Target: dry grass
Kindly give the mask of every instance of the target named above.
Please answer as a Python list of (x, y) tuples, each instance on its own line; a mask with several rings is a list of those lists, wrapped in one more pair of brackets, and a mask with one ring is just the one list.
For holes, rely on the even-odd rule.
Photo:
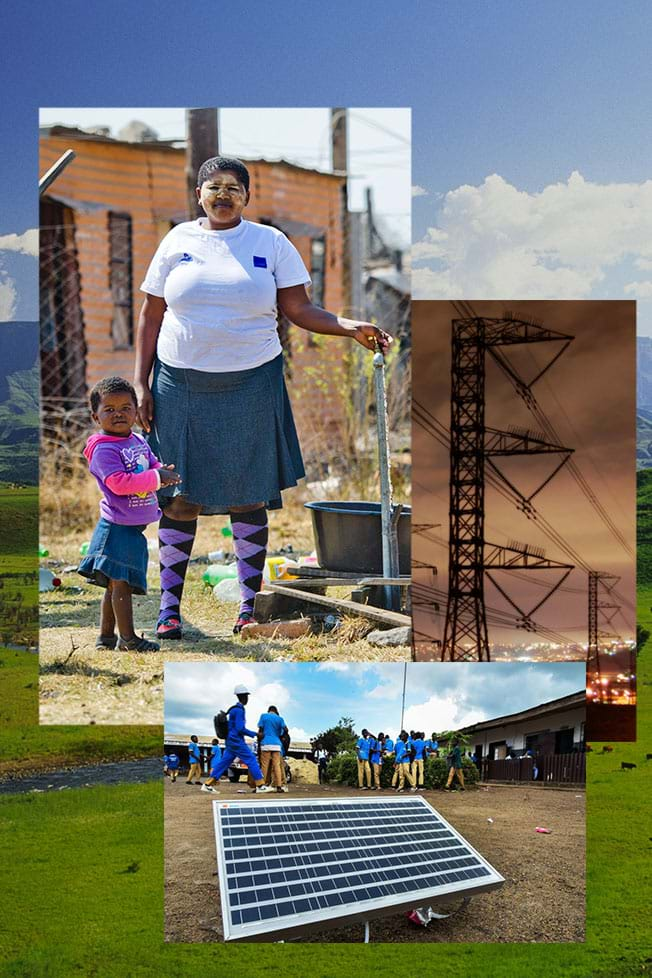
[[(80, 544), (89, 539), (97, 519), (99, 494), (81, 452), (88, 433), (83, 410), (72, 426), (49, 430), (41, 455), (40, 542), (47, 547), (64, 586), (58, 591), (42, 594), (40, 604), (40, 718), (43, 723), (162, 723), (163, 698), (162, 677), (164, 660), (210, 659), (319, 661), (329, 659), (386, 661), (409, 659), (409, 646), (380, 650), (365, 640), (374, 626), (362, 619), (348, 619), (332, 634), (305, 636), (295, 640), (242, 640), (231, 633), (238, 605), (217, 602), (201, 579), (206, 565), (197, 562), (189, 566), (183, 603), (184, 641), (165, 643), (160, 653), (144, 655), (95, 650), (101, 592), (73, 572), (61, 573), (65, 565), (78, 565)], [(311, 518), (303, 503), (314, 499), (379, 499), (379, 487), (373, 426), (371, 358), (360, 353), (330, 364), (328, 390), (340, 396), (342, 409), (327, 421), (315, 409), (299, 434), (307, 458), (329, 460), (329, 475), (336, 475), (340, 482), (302, 486), (285, 494), (284, 509), (270, 514), (270, 552), (291, 545), (297, 553), (310, 553), (314, 547)], [(409, 503), (409, 423), (405, 411), (410, 398), (408, 373), (394, 370), (396, 356), (387, 365), (389, 424), (397, 462), (394, 474), (395, 499)], [(136, 630), (151, 635), (157, 618), (159, 589), (157, 552), (151, 550), (148, 596), (133, 599)], [(194, 552), (196, 558), (229, 544), (219, 531), (229, 523), (227, 517), (200, 518)], [(323, 381), (322, 372), (307, 367), (292, 383), (293, 397), (310, 397)], [(156, 525), (147, 528), (147, 539), (156, 541)]]
[[(346, 619), (340, 629), (330, 634), (305, 636), (295, 640), (243, 640), (231, 634), (238, 604), (217, 602), (201, 579), (207, 565), (195, 562), (189, 566), (183, 605), (185, 628), (183, 641), (164, 644), (160, 653), (142, 654), (95, 650), (102, 590), (86, 582), (73, 571), (62, 574), (61, 567), (78, 564), (80, 544), (90, 537), (97, 510), (97, 492), (86, 473), (77, 498), (68, 485), (56, 504), (48, 490), (42, 493), (41, 543), (47, 547), (64, 584), (59, 591), (40, 594), (40, 722), (48, 724), (77, 723), (161, 723), (163, 715), (163, 662), (180, 660), (311, 661), (338, 659), (369, 661), (402, 661), (410, 658), (409, 646), (380, 650), (366, 641), (366, 635), (375, 627), (363, 619)], [(302, 488), (289, 493), (287, 507), (270, 515), (270, 550), (292, 544), (296, 551), (309, 552), (314, 546), (310, 519), (302, 504), (308, 492)], [(136, 630), (151, 636), (157, 618), (159, 588), (157, 554), (154, 550), (148, 573), (150, 594), (133, 598)], [(204, 555), (225, 545), (219, 530), (228, 523), (227, 517), (200, 518), (194, 555)], [(60, 523), (74, 509), (74, 525), (64, 533)], [(147, 529), (148, 540), (156, 541), (155, 524)]]

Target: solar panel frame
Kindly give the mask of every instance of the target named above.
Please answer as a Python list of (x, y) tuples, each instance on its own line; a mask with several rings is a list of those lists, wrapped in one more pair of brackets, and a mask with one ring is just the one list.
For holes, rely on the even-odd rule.
[[(341, 926), (417, 907), (429, 902), (444, 903), (496, 889), (504, 883), (504, 879), (425, 798), (417, 794), (404, 797), (354, 797), (250, 800), (246, 801), (213, 801), (213, 809), (224, 941), (264, 941), (296, 936), (312, 930)], [(435, 872), (431, 855), (418, 851), (419, 838), (413, 838), (420, 830), (422, 835), (444, 834), (431, 844), (443, 849), (460, 849), (446, 861), (468, 859), (482, 876), (448, 880), (438, 886), (429, 886), (387, 895), (317, 909), (309, 903), (336, 898), (342, 889), (350, 894), (357, 887), (367, 888), (365, 892), (406, 885), (403, 881), (361, 881), (365, 875), (379, 876), (377, 869), (362, 865), (348, 873), (348, 879), (360, 881), (337, 885), (326, 877), (343, 875), (342, 865), (386, 861), (381, 871), (384, 875), (399, 871), (391, 870), (391, 860), (404, 871), (407, 863), (422, 871), (450, 877), (473, 872), (471, 865)], [(337, 849), (356, 848), (355, 832), (364, 832), (364, 821), (373, 819), (382, 826), (382, 821), (398, 817), (407, 818), (404, 839), (409, 851), (401, 852), (398, 842), (379, 840), (372, 855), (361, 853), (341, 864)], [(314, 838), (305, 854), (316, 857), (314, 863), (292, 868), (289, 862), (300, 858), (300, 851), (291, 852), (297, 843), (289, 840), (293, 826), (282, 825), (281, 812), (289, 809), (287, 820), (294, 808), (314, 813), (313, 818), (300, 819), (304, 826), (312, 820), (319, 827), (301, 832), (324, 835), (330, 831), (335, 836), (329, 840)], [(323, 817), (332, 811), (337, 818), (338, 806), (344, 806), (350, 822), (350, 809), (357, 809), (361, 827), (351, 829), (350, 841), (337, 842), (337, 830), (327, 827), (334, 822)], [(270, 818), (279, 819), (278, 831), (268, 834), (267, 846), (287, 851), (272, 856), (254, 853), (263, 845), (251, 844), (252, 832), (256, 820), (270, 824)], [(246, 922), (232, 922), (232, 914), (273, 912), (274, 907), (307, 904), (298, 912)], [(227, 863), (247, 867), (240, 873), (229, 872)], [(320, 891), (312, 893), (312, 879), (320, 880)], [(254, 879), (257, 873), (268, 881), (254, 886)], [(233, 843), (242, 836), (243, 847), (237, 850)], [(286, 896), (275, 896), (276, 889), (289, 891)], [(321, 848), (320, 843), (329, 843), (331, 847)], [(245, 818), (252, 826), (242, 825)]]

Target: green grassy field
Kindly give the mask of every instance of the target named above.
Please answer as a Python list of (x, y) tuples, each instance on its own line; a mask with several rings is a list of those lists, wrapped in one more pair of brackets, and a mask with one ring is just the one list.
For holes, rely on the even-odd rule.
[[(274, 970), (285, 975), (327, 978), (354, 973), (359, 976), (435, 974), (440, 978), (471, 978), (487, 974), (510, 978), (631, 978), (652, 973), (652, 954), (646, 947), (650, 882), (644, 858), (650, 847), (646, 808), (652, 772), (644, 759), (652, 744), (649, 704), (651, 679), (648, 648), (643, 654), (638, 684), (643, 708), (639, 712), (639, 738), (636, 744), (614, 745), (614, 753), (588, 757), (587, 939), (585, 944), (529, 945), (439, 945), (434, 965), (431, 945), (334, 945), (328, 946), (291, 944), (271, 946), (164, 945), (162, 937), (162, 794), (160, 784), (85, 789), (51, 794), (0, 798), (0, 840), (5, 852), (17, 853), (15, 861), (5, 861), (5, 904), (13, 910), (0, 918), (0, 976), (11, 978), (67, 978), (74, 975), (108, 978), (200, 978), (222, 967), (254, 977)], [(69, 751), (90, 735), (88, 730), (24, 731), (27, 741), (60, 737), (59, 746)], [(640, 592), (640, 621), (652, 627), (652, 589)], [(97, 747), (110, 757), (114, 730), (98, 730)], [(2, 757), (9, 757), (16, 733), (0, 738)], [(635, 771), (620, 771), (621, 759), (638, 764)], [(134, 729), (127, 731), (133, 742), (148, 732)]]
[[(262, 945), (163, 945), (162, 793), (160, 784), (130, 785), (0, 797), (0, 839), (4, 854), (2, 879), (5, 913), (0, 916), (0, 978), (202, 978), (223, 968), (255, 978), (273, 970), (285, 976), (310, 974), (312, 978), (418, 975), (458, 978), (492, 975), (509, 978), (631, 978), (652, 973), (652, 956), (647, 939), (650, 884), (646, 866), (651, 844), (646, 823), (652, 764), (643, 758), (652, 750), (650, 703), (652, 641), (647, 643), (639, 662), (639, 716), (637, 744), (614, 745), (614, 753), (588, 757), (587, 941), (581, 945), (439, 945), (434, 956), (431, 945)], [(34, 767), (159, 753), (161, 728), (4, 727), (0, 732), (0, 770), (16, 769), (16, 757), (27, 756)], [(0, 653), (7, 661), (0, 671), (12, 722), (30, 723), (37, 697), (20, 676), (35, 658), (10, 664), (5, 651)], [(639, 591), (639, 623), (652, 634), (652, 586)], [(19, 549), (34, 539), (34, 521), (28, 518), (18, 529)], [(637, 763), (635, 771), (620, 771), (621, 760)]]
[(0, 702), (0, 728), (15, 726), (18, 722), (38, 724), (38, 657), (32, 653), (0, 647), (0, 682), (2, 686), (2, 698)]
[[(36, 487), (13, 489), (3, 485), (0, 488), (0, 579), (2, 583), (0, 607), (0, 640), (8, 644), (23, 644), (36, 640), (38, 597), (36, 582), (26, 583), (22, 575), (35, 574), (38, 568), (36, 547), (38, 542), (38, 491)], [(22, 723), (38, 723), (38, 657), (30, 653), (0, 648), (0, 682), (2, 686), (2, 701), (0, 705), (0, 729)], [(21, 606), (20, 615), (26, 621), (18, 626), (13, 608), (18, 595)]]
[(101, 728), (66, 726), (47, 727), (25, 726), (0, 733), (0, 775), (17, 774), (60, 767), (157, 755), (162, 754), (162, 728), (153, 726), (135, 727), (111, 727)]
[(21, 555), (30, 557), (34, 568), (38, 562), (35, 547), (38, 541), (38, 488), (34, 486), (18, 489), (1, 485), (0, 490), (0, 554), (11, 556), (13, 569), (17, 569), (14, 557)]
[[(590, 874), (594, 894), (589, 901), (586, 945), (439, 945), (436, 950), (436, 973), (433, 969), (433, 945), (330, 945), (327, 951), (318, 945), (235, 946), (213, 945), (162, 945), (162, 791), (158, 784), (89, 789), (0, 799), (0, 845), (18, 856), (5, 868), (4, 902), (13, 912), (0, 917), (0, 976), (12, 978), (66, 978), (70, 976), (200, 978), (222, 967), (251, 976), (267, 974), (271, 969), (286, 975), (332, 978), (340, 974), (375, 975), (430, 974), (450, 978), (492, 974), (507, 978), (616, 978), (646, 974), (648, 966), (640, 939), (646, 922), (642, 869), (635, 870), (630, 838), (615, 831), (621, 812), (608, 805), (616, 824), (603, 812), (591, 823), (592, 847)], [(611, 795), (615, 777), (606, 772), (597, 776)], [(624, 810), (629, 796), (622, 794)]]

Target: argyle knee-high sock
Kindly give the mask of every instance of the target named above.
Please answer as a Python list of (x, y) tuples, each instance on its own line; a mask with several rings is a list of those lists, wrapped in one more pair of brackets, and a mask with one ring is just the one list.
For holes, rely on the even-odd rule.
[(240, 614), (253, 612), (255, 594), (260, 592), (267, 550), (268, 529), (267, 511), (264, 507), (244, 513), (231, 513), (231, 521), (237, 566), (238, 579), (240, 584), (241, 598)]
[(163, 514), (159, 524), (159, 550), (161, 594), (159, 621), (180, 615), (180, 603), (184, 587), (186, 571), (192, 550), (197, 526), (197, 520), (185, 521), (174, 520)]

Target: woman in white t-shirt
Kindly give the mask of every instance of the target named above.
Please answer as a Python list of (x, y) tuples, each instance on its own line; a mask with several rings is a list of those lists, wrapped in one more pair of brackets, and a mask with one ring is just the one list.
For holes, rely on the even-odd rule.
[(182, 483), (158, 493), (163, 514), (160, 524), (161, 606), (156, 634), (163, 639), (181, 638), (180, 602), (199, 515), (230, 514), (242, 601), (234, 633), (252, 620), (254, 596), (260, 590), (267, 547), (267, 509), (281, 507), (281, 491), (296, 484), (305, 472), (283, 375), (282, 352), (277, 330), (277, 306), (291, 322), (314, 333), (349, 337), (372, 351), (377, 343), (384, 352), (392, 338), (373, 324), (338, 317), (312, 304), (305, 288), (311, 281), (300, 254), (278, 229), (246, 221), (242, 216), (249, 199), (249, 173), (240, 160), (217, 157), (206, 161), (198, 171), (197, 199), (207, 216), (175, 226), (160, 243), (141, 288), (146, 294), (138, 323), (134, 385), (138, 394), (140, 420), (158, 457), (175, 465)]

